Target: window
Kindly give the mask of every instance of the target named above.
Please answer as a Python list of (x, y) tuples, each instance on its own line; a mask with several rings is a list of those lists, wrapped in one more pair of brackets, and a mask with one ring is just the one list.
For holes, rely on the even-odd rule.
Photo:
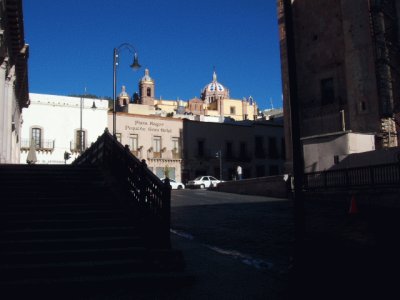
[(161, 152), (161, 137), (159, 136), (154, 136), (153, 141), (153, 152), (161, 153), (159, 152)]
[(180, 138), (174, 137), (173, 136), (172, 141), (173, 151), (177, 153), (179, 153), (180, 152), (179, 139)]
[(258, 158), (264, 158), (265, 156), (263, 145), (263, 137), (261, 136), (256, 136), (255, 139), (255, 156)]
[(231, 115), (235, 115), (236, 113), (236, 107), (232, 106), (230, 108), (230, 113)]
[(155, 173), (157, 177), (162, 178), (165, 176), (165, 168), (163, 167), (156, 167), (155, 169), (156, 173)]
[(247, 155), (247, 146), (245, 142), (241, 142), (240, 145), (240, 157), (241, 159), (245, 159)]
[(151, 97), (151, 89), (149, 86), (147, 89), (147, 96), (150, 97)]
[(276, 165), (270, 165), (269, 168), (269, 175), (271, 176), (280, 174), (279, 173), (279, 167)]
[(75, 137), (76, 143), (76, 149), (80, 151), (82, 151), (86, 149), (85, 136), (85, 131), (83, 130), (77, 130), (76, 133), (76, 139)]
[(42, 143), (41, 142), (41, 137), (42, 133), (41, 128), (34, 127), (33, 129), (32, 127), (32, 138), (34, 141), (36, 149), (37, 148), (41, 148)]
[(132, 152), (133, 151), (137, 151), (138, 149), (138, 135), (136, 134), (131, 134), (129, 138), (129, 144)]
[(277, 159), (279, 155), (277, 147), (277, 141), (275, 137), (269, 137), (268, 140), (268, 149), (269, 157), (273, 159)]
[(331, 104), (334, 102), (335, 96), (334, 89), (334, 85), (333, 78), (325, 78), (327, 79), (322, 79), (320, 83), (321, 89), (321, 104), (324, 105)]
[(197, 143), (197, 153), (198, 157), (203, 157), (204, 155), (204, 140), (198, 140)]
[(338, 155), (334, 155), (334, 164), (336, 164), (334, 165), (339, 164), (340, 160)]
[(231, 159), (233, 158), (233, 154), (232, 147), (233, 149), (232, 145), (232, 142), (226, 142), (226, 157), (227, 159)]

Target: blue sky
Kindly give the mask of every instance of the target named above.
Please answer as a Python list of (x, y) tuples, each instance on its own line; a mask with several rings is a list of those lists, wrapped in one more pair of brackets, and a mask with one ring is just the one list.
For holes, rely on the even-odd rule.
[(73, 0), (65, 1), (43, 0), (37, 1), (23, 0), (24, 10), (25, 40), (30, 46), (29, 69), (29, 92), (61, 95), (82, 94), (86, 87), (88, 93), (100, 96), (112, 96), (113, 49), (123, 43), (130, 43), (136, 48), (142, 68), (134, 73), (129, 67), (133, 55), (123, 49), (120, 54), (120, 63), (118, 74), (117, 93), (122, 85), (126, 85), (129, 94), (133, 94), (137, 89), (138, 82), (144, 74), (144, 69), (149, 68), (151, 77), (156, 81), (156, 97), (171, 100), (180, 99), (187, 100), (200, 95), (201, 89), (212, 80), (212, 74), (215, 66), (219, 82), (230, 89), (230, 97), (240, 99), (251, 95), (262, 109), (271, 108), (270, 99), (272, 99), (274, 107), (282, 107), (279, 43), (275, 0), (151, 0), (147, 1), (127, 0)]

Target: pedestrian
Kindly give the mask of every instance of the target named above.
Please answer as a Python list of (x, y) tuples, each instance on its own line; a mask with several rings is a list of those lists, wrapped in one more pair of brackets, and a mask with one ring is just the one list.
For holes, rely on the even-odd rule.
[(237, 167), (237, 176), (238, 180), (242, 180), (242, 168), (239, 164)]

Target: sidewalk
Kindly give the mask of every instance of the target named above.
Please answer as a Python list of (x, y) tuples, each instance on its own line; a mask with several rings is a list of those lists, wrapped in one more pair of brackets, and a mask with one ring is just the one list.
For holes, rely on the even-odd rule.
[(349, 201), (342, 199), (335, 201), (323, 199), (306, 200), (305, 210), (306, 214), (306, 223), (305, 240), (303, 250), (303, 269), (295, 280), (299, 292), (308, 299), (400, 299), (398, 284), (398, 273), (400, 269), (400, 247), (398, 243), (398, 231), (400, 227), (400, 223), (397, 210), (389, 209), (380, 209), (372, 205), (360, 206), (356, 213), (349, 214)]

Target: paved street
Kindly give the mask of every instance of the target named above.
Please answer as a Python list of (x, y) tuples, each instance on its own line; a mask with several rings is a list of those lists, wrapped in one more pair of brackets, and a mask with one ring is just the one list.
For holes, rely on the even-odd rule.
[(195, 277), (195, 284), (184, 291), (175, 299), (237, 299), (284, 299), (287, 292), (287, 281), (293, 238), (293, 231), (292, 206), (288, 200), (282, 199), (230, 194), (197, 189), (172, 191), (171, 225), (172, 247), (183, 250), (188, 266), (188, 272), (192, 272)]

